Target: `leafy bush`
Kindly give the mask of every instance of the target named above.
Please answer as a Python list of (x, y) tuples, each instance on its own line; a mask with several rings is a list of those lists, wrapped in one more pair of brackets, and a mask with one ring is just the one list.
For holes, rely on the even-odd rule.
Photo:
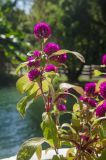
[[(53, 82), (56, 76), (60, 77), (59, 76), (59, 68), (64, 65), (64, 63), (67, 59), (67, 53), (75, 55), (76, 57), (84, 63), (85, 62), (84, 58), (80, 53), (63, 49), (57, 44), (53, 42), (47, 42), (48, 38), (50, 37), (52, 32), (50, 26), (44, 22), (40, 22), (34, 26), (34, 34), (41, 46), (39, 50), (32, 51), (28, 53), (28, 61), (23, 63), (18, 66), (16, 71), (21, 73), (22, 76), (19, 79), (16, 84), (17, 88), (24, 96), (17, 104), (17, 108), (21, 115), (24, 117), (28, 107), (30, 106), (30, 104), (40, 96), (43, 96), (45, 111), (42, 115), (42, 121), (41, 126), (44, 137), (40, 138), (33, 138), (25, 142), (21, 147), (17, 156), (17, 160), (29, 160), (35, 152), (39, 160), (41, 160), (42, 150), (42, 144), (45, 142), (49, 144), (49, 146), (55, 150), (56, 154), (52, 159), (55, 160), (96, 160), (105, 159), (106, 151), (106, 124), (105, 126), (106, 118), (106, 80), (105, 78), (99, 81), (98, 83), (92, 82), (86, 84), (84, 90), (82, 87), (71, 84), (65, 83), (61, 83), (58, 88), (55, 88)], [(65, 145), (69, 148), (65, 157), (58, 154), (58, 149)], [(76, 100), (76, 103), (73, 105), (71, 110), (67, 110), (67, 97)], [(60, 117), (64, 115), (70, 115), (70, 119), (69, 123), (62, 123)], [(99, 73), (96, 71), (97, 75)], [(104, 67), (106, 64), (103, 64)]]

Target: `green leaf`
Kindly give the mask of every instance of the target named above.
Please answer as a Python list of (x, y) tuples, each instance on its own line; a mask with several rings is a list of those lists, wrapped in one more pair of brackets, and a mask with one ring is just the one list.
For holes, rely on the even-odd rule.
[[(44, 138), (39, 138), (35, 137), (37, 138), (32, 138), (26, 141), (21, 147), (17, 155), (17, 160), (30, 160), (30, 159), (36, 151), (37, 149), (37, 155), (38, 155), (39, 146), (46, 141), (45, 140)], [(40, 157), (42, 156), (39, 154), (39, 158)], [(42, 151), (39, 152), (40, 153)]]
[(22, 98), (17, 104), (17, 109), (18, 111), (21, 115), (23, 118), (25, 116), (26, 110), (30, 105), (33, 101), (30, 97), (26, 96)]
[(81, 95), (85, 94), (84, 93), (84, 91), (82, 87), (74, 85), (67, 83), (61, 83), (60, 85), (60, 89), (63, 90), (67, 90), (72, 88), (73, 89)]
[(41, 160), (42, 154), (42, 146), (40, 145), (38, 145), (36, 149), (36, 153), (38, 160)]
[(78, 129), (79, 129), (80, 125), (80, 120), (74, 113), (72, 116), (72, 127), (74, 127)]
[(94, 70), (94, 76), (98, 76), (102, 75), (102, 72), (98, 70)]
[(80, 110), (80, 107), (78, 103), (75, 103), (73, 106), (73, 112), (76, 112)]
[(73, 51), (66, 50), (62, 49), (63, 50), (60, 50), (56, 52), (49, 56), (50, 57), (56, 56), (57, 55), (61, 55), (65, 53), (70, 53), (76, 56), (81, 62), (85, 63), (85, 59), (84, 58), (80, 53)]
[(17, 68), (16, 69), (16, 73), (17, 75), (20, 70), (21, 69), (25, 67), (28, 63), (29, 62), (26, 62), (19, 64)]
[(76, 151), (75, 148), (71, 148), (67, 151), (66, 156), (67, 160), (74, 160), (75, 158)]
[(99, 158), (95, 159), (98, 160), (106, 160), (106, 150), (104, 150)]
[(45, 112), (44, 114), (43, 112), (43, 122), (41, 123), (41, 127), (43, 131), (43, 134), (45, 138), (52, 148), (53, 147), (58, 147), (59, 145), (59, 140), (56, 126), (52, 118), (49, 114)]
[(91, 125), (93, 126), (99, 124), (101, 122), (106, 120), (106, 117), (101, 117), (99, 118), (94, 120), (93, 124)]
[(28, 76), (26, 75), (25, 75), (20, 78), (18, 80), (16, 84), (16, 87), (19, 92), (23, 94), (24, 93), (33, 85), (33, 82), (29, 80)]
[(100, 142), (102, 142), (103, 147), (106, 147), (106, 139), (104, 139)]
[(64, 123), (61, 127), (62, 128), (66, 128), (66, 127), (70, 129), (73, 134), (76, 134), (76, 132), (73, 127), (69, 124), (68, 123)]
[(60, 158), (56, 155), (54, 155), (52, 159), (53, 160), (60, 160)]

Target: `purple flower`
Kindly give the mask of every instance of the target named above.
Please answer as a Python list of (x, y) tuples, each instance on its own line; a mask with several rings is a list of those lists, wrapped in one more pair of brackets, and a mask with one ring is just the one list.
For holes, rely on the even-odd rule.
[(28, 74), (28, 76), (31, 81), (35, 80), (40, 74), (40, 71), (36, 69), (31, 70)]
[(47, 72), (51, 72), (52, 71), (56, 72), (57, 71), (57, 67), (56, 66), (52, 64), (48, 64), (47, 66), (46, 64), (45, 71)]
[(86, 83), (85, 87), (85, 91), (88, 96), (94, 96), (95, 94), (96, 87), (96, 83), (94, 82), (88, 82), (90, 83)]
[(79, 98), (82, 102), (88, 103), (90, 106), (95, 107), (96, 107), (97, 103), (97, 101), (91, 98), (86, 97), (82, 96)]
[(39, 67), (40, 65), (40, 61), (35, 61), (35, 58), (33, 57), (28, 57), (28, 66), (31, 67)]
[(105, 102), (98, 106), (95, 111), (96, 111), (96, 116), (101, 117), (105, 116), (106, 110), (106, 100)]
[(100, 85), (100, 94), (105, 100), (106, 98), (106, 80), (104, 83), (103, 81)]
[(84, 102), (88, 102), (88, 97), (81, 96), (79, 97), (80, 101)]
[(97, 103), (97, 101), (93, 99), (89, 98), (88, 99), (88, 104), (93, 107), (96, 107)]
[(105, 53), (102, 57), (102, 64), (105, 65), (106, 65), (106, 55)]
[(61, 63), (64, 63), (67, 59), (67, 54), (65, 54), (67, 53), (63, 54), (59, 56), (58, 55), (57, 61)]
[(33, 52), (33, 55), (36, 57), (40, 57), (41, 54), (40, 51), (36, 50)]
[(59, 106), (57, 107), (59, 111), (66, 111), (66, 105), (62, 104), (59, 104), (61, 105), (57, 105)]
[(35, 58), (31, 56), (29, 57), (28, 58), (28, 66), (30, 67), (34, 66), (35, 60), (34, 62)]
[(49, 55), (51, 55), (53, 53), (58, 51), (59, 49), (60, 51), (60, 46), (57, 44), (53, 42), (49, 42), (45, 45), (44, 50), (44, 52)]
[(41, 23), (37, 23), (34, 27), (34, 34), (37, 39), (48, 38), (51, 34), (51, 28), (50, 27), (47, 23), (43, 22), (39, 22)]

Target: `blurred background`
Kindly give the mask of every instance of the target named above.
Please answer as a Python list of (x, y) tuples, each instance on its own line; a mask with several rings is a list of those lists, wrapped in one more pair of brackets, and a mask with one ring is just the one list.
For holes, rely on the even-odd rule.
[(39, 99), (36, 103), (32, 105), (30, 111), (28, 111), (26, 118), (22, 119), (16, 109), (16, 104), (21, 97), (21, 96), (16, 90), (15, 85), (17, 78), (15, 71), (16, 66), (21, 62), (26, 60), (26, 54), (31, 50), (35, 49), (39, 47), (35, 38), (33, 34), (33, 25), (40, 21), (45, 21), (51, 25), (53, 33), (50, 41), (54, 41), (60, 44), (63, 49), (67, 49), (77, 51), (81, 53), (85, 58), (86, 62), (87, 63), (83, 64), (73, 56), (68, 56), (67, 67), (68, 65), (67, 71), (63, 72), (62, 78), (57, 80), (58, 82), (63, 80), (67, 80), (74, 83), (84, 84), (86, 80), (87, 81), (97, 80), (92, 78), (92, 72), (94, 68), (98, 68), (101, 63), (101, 57), (106, 51), (106, 0), (41, 0), (0, 0), (0, 158), (8, 157), (16, 154), (18, 150), (20, 145), (27, 139), (34, 136), (41, 136), (40, 125), (41, 118), (41, 114), (43, 110), (42, 103), (43, 105), (42, 99)]

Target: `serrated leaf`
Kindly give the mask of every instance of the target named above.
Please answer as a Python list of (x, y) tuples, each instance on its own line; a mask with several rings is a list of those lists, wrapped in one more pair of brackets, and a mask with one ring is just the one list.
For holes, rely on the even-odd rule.
[(43, 138), (39, 138), (35, 137), (37, 138), (31, 138), (31, 139), (26, 141), (21, 147), (17, 155), (17, 160), (30, 160), (30, 159), (36, 151), (37, 146), (38, 146), (45, 142), (45, 139)]
[(49, 56), (50, 57), (52, 57), (57, 55), (61, 55), (65, 53), (70, 53), (76, 56), (81, 62), (85, 63), (85, 59), (84, 58), (80, 53), (73, 51), (63, 49), (61, 50), (60, 50), (56, 52)]
[(85, 94), (84, 93), (84, 91), (82, 87), (74, 85), (67, 83), (61, 83), (60, 85), (60, 89), (63, 90), (67, 90), (72, 88), (73, 89), (81, 95)]

